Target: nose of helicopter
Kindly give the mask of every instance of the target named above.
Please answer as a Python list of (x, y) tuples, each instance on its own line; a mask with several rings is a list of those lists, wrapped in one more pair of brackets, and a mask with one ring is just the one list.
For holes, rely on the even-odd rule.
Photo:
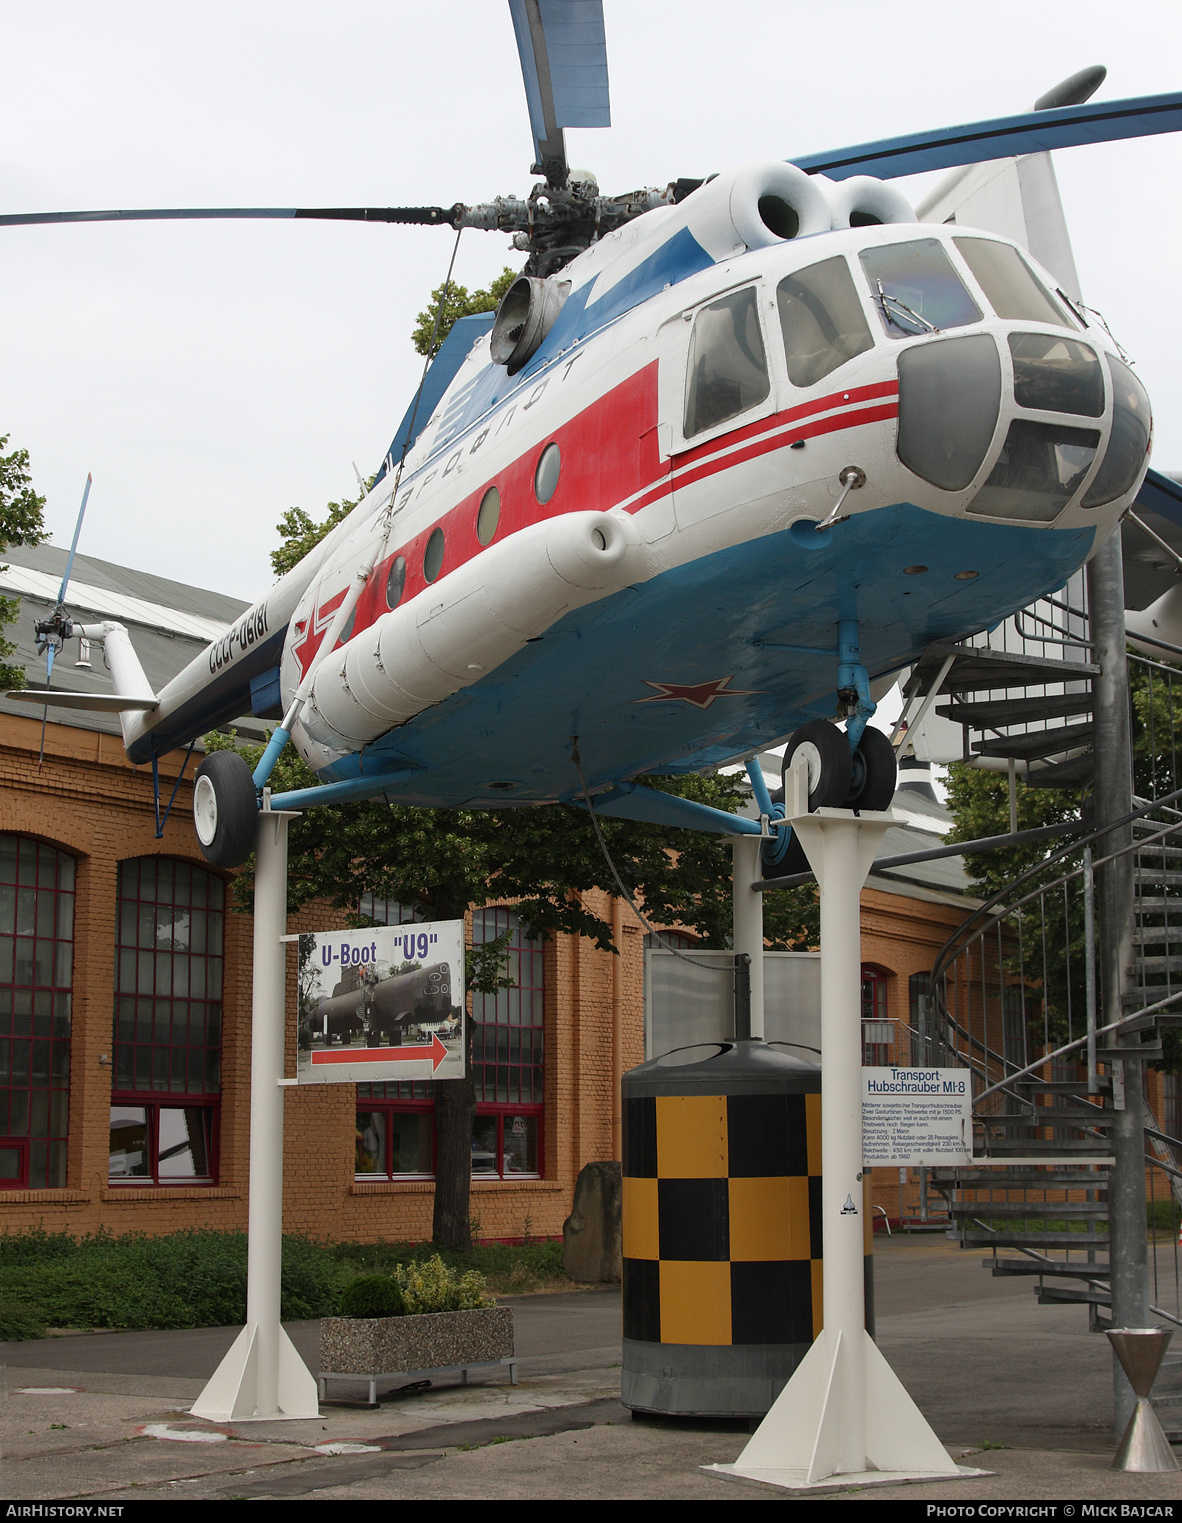
[[(1130, 490), (1145, 462), (1152, 432), (1149, 398), (1135, 374), (1119, 359), (1073, 336), (1015, 328), (929, 340), (899, 353), (899, 387), (898, 458), (912, 473), (944, 491), (960, 493), (978, 483), (963, 511), (979, 518), (1046, 524), (1057, 518), (1088, 481), (1078, 505), (1088, 511), (1114, 502)], [(992, 453), (995, 458), (983, 482), (980, 475)], [(1099, 467), (1091, 474), (1102, 448)]]

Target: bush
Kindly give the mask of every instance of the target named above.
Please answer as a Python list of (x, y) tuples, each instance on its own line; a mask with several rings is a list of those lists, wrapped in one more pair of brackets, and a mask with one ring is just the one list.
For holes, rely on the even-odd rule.
[(339, 1314), (344, 1317), (367, 1318), (397, 1317), (406, 1314), (406, 1304), (402, 1290), (397, 1280), (388, 1275), (366, 1275), (354, 1279), (345, 1289), (340, 1300)]
[(495, 1304), (485, 1293), (486, 1283), (484, 1275), (475, 1269), (462, 1273), (447, 1266), (437, 1253), (428, 1259), (405, 1266), (397, 1264), (394, 1275), (401, 1286), (407, 1312), (415, 1314), (483, 1308)]
[(0, 1341), (25, 1341), (45, 1338), (46, 1333), (45, 1325), (27, 1306), (6, 1301), (0, 1308)]

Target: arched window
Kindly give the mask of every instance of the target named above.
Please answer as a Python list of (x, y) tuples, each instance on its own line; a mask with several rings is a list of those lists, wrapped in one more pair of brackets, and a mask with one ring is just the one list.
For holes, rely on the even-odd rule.
[(864, 1066), (877, 1067), (888, 1066), (892, 1061), (893, 1023), (888, 1017), (888, 980), (890, 976), (885, 970), (863, 963), (861, 986), (863, 1057)]
[(43, 1188), (65, 1186), (70, 1063), (72, 961), (75, 884), (75, 861), (70, 855), (30, 838), (0, 834), (0, 1188)]
[(222, 1026), (224, 887), (222, 880), (199, 865), (157, 857), (144, 857), (119, 864), (115, 975), (114, 1068), (110, 1131), (110, 1178), (117, 1183), (212, 1183), (216, 1177)]

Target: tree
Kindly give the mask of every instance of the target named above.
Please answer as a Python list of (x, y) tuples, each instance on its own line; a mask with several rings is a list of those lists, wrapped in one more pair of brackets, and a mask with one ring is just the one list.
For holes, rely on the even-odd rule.
[[(38, 545), (46, 540), (43, 515), (45, 499), (33, 492), (27, 450), (16, 450), (6, 455), (0, 453), (0, 552), (14, 545)], [(24, 687), (25, 679), (23, 668), (9, 664), (5, 658), (13, 654), (16, 646), (0, 637), (0, 685), (9, 688)], [(20, 600), (0, 596), (0, 628), (19, 618)], [(0, 436), (0, 452), (7, 446), (10, 436)]]
[(453, 283), (446, 287), (441, 286), (432, 291), (430, 304), (426, 310), (418, 314), (412, 336), (412, 341), (417, 352), (424, 357), (434, 353), (443, 342), (454, 323), (461, 317), (496, 309), (505, 293), (521, 273), (506, 266), (500, 275), (490, 282), (488, 287), (469, 292), (467, 288)]

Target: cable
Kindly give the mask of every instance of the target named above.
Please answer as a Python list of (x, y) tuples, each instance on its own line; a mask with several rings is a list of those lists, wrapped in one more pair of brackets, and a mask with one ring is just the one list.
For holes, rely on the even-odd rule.
[(571, 755), (583, 790), (582, 797), (588, 811), (599, 846), (620, 893), (649, 934), (677, 957), (693, 966), (717, 971), (720, 965), (695, 960), (665, 940), (664, 934), (656, 929), (642, 912), (624, 883), (608, 848), (592, 802), (587, 783), (583, 773), (576, 739), (572, 742)]

